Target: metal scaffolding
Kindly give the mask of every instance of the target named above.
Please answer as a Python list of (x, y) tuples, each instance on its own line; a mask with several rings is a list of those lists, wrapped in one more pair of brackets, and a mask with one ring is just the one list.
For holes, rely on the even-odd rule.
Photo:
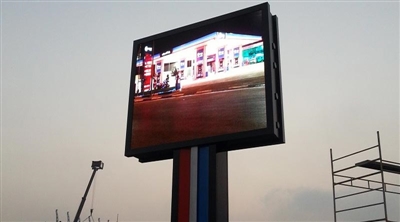
[[(385, 182), (385, 173), (400, 174), (400, 163), (385, 160), (382, 158), (382, 154), (379, 133), (377, 131), (377, 145), (343, 156), (335, 158), (333, 158), (332, 149), (330, 149), (331, 168), (333, 193), (334, 221), (336, 222), (338, 214), (363, 209), (374, 207), (380, 207), (383, 216), (379, 218), (367, 219), (366, 222), (379, 221), (390, 221), (388, 218), (387, 202), (386, 195), (388, 193), (400, 195), (399, 189), (400, 185), (398, 184)], [(354, 198), (360, 195), (365, 195), (371, 192), (381, 192), (381, 199), (371, 203), (355, 206), (349, 206), (338, 208), (338, 201), (348, 198)], [(360, 155), (362, 159), (366, 152), (377, 152), (378, 157), (371, 160), (365, 160), (349, 165), (345, 161)], [(339, 194), (338, 189), (339, 185), (341, 187), (350, 187), (345, 194)], [(337, 168), (338, 162), (342, 162), (342, 166), (338, 169)], [(396, 192), (393, 188), (398, 189)], [(354, 176), (354, 170), (355, 171), (356, 176)], [(351, 175), (350, 171), (353, 171)]]

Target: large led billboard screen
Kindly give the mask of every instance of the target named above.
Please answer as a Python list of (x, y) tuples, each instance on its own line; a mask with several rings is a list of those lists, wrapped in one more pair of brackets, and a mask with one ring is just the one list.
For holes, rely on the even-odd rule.
[(216, 144), (217, 152), (284, 143), (284, 135), (278, 35), (277, 18), (270, 13), (269, 4), (265, 3), (238, 11), (158, 34), (134, 41), (126, 140), (125, 155), (129, 157), (134, 156), (143, 162), (172, 158), (173, 150), (186, 147)]

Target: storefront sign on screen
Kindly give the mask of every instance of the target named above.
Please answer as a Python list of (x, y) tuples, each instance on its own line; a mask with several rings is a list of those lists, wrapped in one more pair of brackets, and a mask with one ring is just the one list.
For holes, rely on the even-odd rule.
[(215, 54), (207, 56), (207, 62), (211, 62), (215, 61)]
[(219, 59), (223, 59), (224, 57), (225, 52), (225, 48), (220, 48), (218, 51), (218, 57)]
[(151, 78), (152, 72), (152, 55), (146, 53), (145, 57), (144, 58), (144, 91), (146, 91), (150, 90)]
[(161, 66), (162, 62), (161, 61), (157, 61), (156, 66), (156, 72), (157, 74), (161, 73)]
[(197, 52), (197, 62), (198, 64), (202, 64), (203, 63), (204, 55), (204, 48), (200, 48), (202, 49), (198, 49)]
[(239, 56), (239, 47), (235, 47), (237, 48), (234, 48), (233, 52), (234, 56), (234, 58), (238, 58)]
[(180, 68), (182, 71), (185, 67), (185, 60), (181, 60), (180, 63)]

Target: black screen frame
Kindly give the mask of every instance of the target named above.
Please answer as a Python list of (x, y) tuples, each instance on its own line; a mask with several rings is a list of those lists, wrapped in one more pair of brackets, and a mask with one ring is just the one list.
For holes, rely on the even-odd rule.
[[(137, 157), (140, 162), (149, 162), (173, 158), (173, 151), (182, 148), (205, 145), (216, 145), (217, 152), (251, 148), (285, 143), (285, 137), (283, 111), (283, 103), (281, 77), (281, 69), (279, 47), (278, 22), (277, 16), (270, 13), (270, 7), (268, 3), (264, 3), (258, 5), (216, 17), (196, 23), (154, 35), (140, 39), (134, 41), (133, 46), (131, 74), (130, 88), (128, 109), (125, 148), (125, 157)], [(134, 105), (135, 89), (136, 59), (139, 45), (147, 43), (155, 40), (166, 39), (170, 38), (181, 33), (202, 28), (247, 14), (261, 11), (262, 17), (262, 27), (261, 34), (264, 46), (264, 63), (266, 115), (266, 128), (230, 134), (191, 140), (133, 149), (131, 147)]]

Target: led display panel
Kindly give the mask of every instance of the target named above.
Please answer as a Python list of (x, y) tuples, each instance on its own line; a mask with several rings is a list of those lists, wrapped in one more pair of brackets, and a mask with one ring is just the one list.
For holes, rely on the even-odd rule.
[(284, 143), (284, 135), (278, 33), (277, 18), (270, 13), (269, 3), (259, 5), (158, 34), (134, 41), (132, 63), (130, 91), (126, 136), (125, 157), (138, 157), (140, 162), (145, 162), (172, 158), (173, 150), (202, 145), (216, 145), (218, 152)]

